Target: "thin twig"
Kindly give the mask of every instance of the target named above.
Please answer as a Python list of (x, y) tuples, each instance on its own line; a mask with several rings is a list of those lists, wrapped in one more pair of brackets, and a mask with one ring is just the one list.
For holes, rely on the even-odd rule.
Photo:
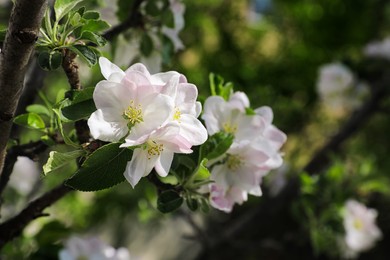
[(51, 205), (60, 199), (72, 190), (72, 189), (68, 187), (63, 184), (61, 184), (43, 195), (39, 198), (33, 201), (22, 211), (16, 216), (1, 224), (0, 227), (0, 249), (8, 242), (14, 238), (20, 235), (24, 228), (33, 220), (40, 217), (49, 215), (42, 212), (47, 207)]

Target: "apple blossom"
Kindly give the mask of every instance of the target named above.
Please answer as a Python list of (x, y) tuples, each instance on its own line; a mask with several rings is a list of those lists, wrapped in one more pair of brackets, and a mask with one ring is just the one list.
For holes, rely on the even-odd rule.
[[(173, 159), (174, 153), (192, 153), (191, 144), (184, 138), (179, 135), (180, 128), (177, 123), (172, 123), (156, 130), (148, 136), (148, 138), (140, 147), (135, 149), (131, 161), (128, 163), (124, 174), (126, 178), (133, 187), (136, 185), (143, 176), (147, 176), (152, 171), (153, 167), (159, 175), (163, 177), (167, 176)], [(125, 147), (129, 146), (129, 143), (125, 143), (120, 146)]]
[(14, 165), (12, 173), (9, 181), (9, 185), (23, 195), (28, 195), (33, 189), (39, 180), (40, 178), (40, 171), (37, 163), (27, 157), (23, 156), (18, 156), (15, 164)]
[[(120, 69), (113, 65), (109, 66), (103, 63), (102, 70), (102, 74), (110, 80), (104, 80), (99, 82), (94, 90), (93, 97), (97, 110), (91, 116), (88, 121), (91, 133), (94, 138), (110, 142), (117, 142), (124, 138), (126, 142), (134, 146), (143, 143), (151, 132), (164, 125), (168, 119), (172, 116), (174, 103), (171, 98), (157, 92), (148, 78), (138, 71), (134, 69), (128, 69), (124, 76)], [(140, 64), (136, 64), (132, 67), (144, 67)]]
[(174, 27), (172, 28), (165, 26), (162, 27), (162, 33), (168, 37), (172, 42), (173, 43), (175, 52), (184, 49), (184, 45), (182, 41), (180, 39), (178, 34), (184, 27), (184, 23), (185, 23), (184, 19), (185, 5), (179, 0), (169, 0), (170, 4), (170, 8), (173, 14), (174, 22)]
[(351, 256), (359, 254), (361, 252), (366, 251), (372, 248), (376, 242), (378, 240), (382, 237), (382, 233), (375, 223), (378, 214), (376, 210), (368, 208), (364, 205), (354, 200), (348, 200), (345, 205), (344, 220), (345, 235), (344, 240), (347, 247), (347, 254), (351, 255)]
[(323, 103), (330, 112), (340, 113), (354, 109), (360, 106), (364, 98), (368, 94), (368, 89), (367, 85), (357, 80), (350, 69), (341, 63), (332, 63), (321, 66), (319, 70), (319, 76), (317, 82), (317, 90)]
[(130, 254), (126, 248), (122, 248), (116, 249), (106, 244), (102, 241), (95, 237), (91, 237), (83, 238), (74, 236), (65, 241), (65, 248), (59, 252), (59, 260), (76, 260), (80, 259), (93, 260), (130, 260)]

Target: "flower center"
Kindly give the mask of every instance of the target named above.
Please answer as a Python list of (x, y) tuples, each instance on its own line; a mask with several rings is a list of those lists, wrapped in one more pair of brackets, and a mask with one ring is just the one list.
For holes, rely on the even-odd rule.
[(129, 128), (130, 128), (136, 124), (142, 122), (143, 122), (143, 118), (141, 105), (135, 105), (133, 100), (132, 100), (127, 108), (123, 113), (123, 117), (127, 120), (129, 121)]
[(357, 230), (361, 230), (363, 228), (363, 224), (361, 220), (360, 219), (356, 219), (353, 221), (353, 225)]
[(159, 156), (164, 149), (164, 148), (163, 144), (159, 144), (155, 141), (149, 141), (151, 140), (147, 141), (147, 158), (150, 159), (155, 156)]
[(179, 108), (175, 107), (175, 112), (173, 116), (173, 119), (179, 121), (180, 123), (181, 114), (181, 110), (180, 112)]
[(240, 156), (236, 155), (231, 155), (229, 154), (226, 162), (227, 166), (230, 170), (234, 171), (238, 170), (238, 169), (243, 163), (242, 158)]
[(237, 130), (237, 125), (235, 124), (230, 123), (232, 122), (225, 122), (222, 126), (224, 131), (227, 133), (234, 134), (235, 134)]

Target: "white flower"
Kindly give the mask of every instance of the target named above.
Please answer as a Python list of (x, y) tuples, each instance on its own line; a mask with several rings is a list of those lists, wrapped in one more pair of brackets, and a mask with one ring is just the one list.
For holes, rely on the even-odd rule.
[[(148, 175), (152, 171), (153, 167), (159, 175), (163, 177), (167, 176), (173, 159), (174, 153), (190, 153), (192, 152), (190, 143), (179, 135), (180, 128), (177, 123), (173, 123), (155, 131), (149, 135), (147, 140), (140, 147), (135, 149), (133, 155), (132, 160), (128, 163), (124, 174), (126, 178), (133, 187), (138, 183), (141, 178)], [(121, 147), (125, 147), (129, 145), (126, 143), (121, 145)]]
[(329, 112), (336, 114), (342, 114), (347, 111), (355, 109), (361, 105), (365, 97), (368, 93), (368, 89), (367, 85), (361, 82), (358, 82), (351, 70), (341, 63), (333, 63), (331, 64), (327, 64), (319, 68), (319, 75), (317, 83), (317, 91), (323, 103)]
[(377, 215), (378, 215), (376, 210), (367, 208), (366, 206), (354, 200), (348, 200), (345, 205), (344, 221), (345, 235), (344, 239), (348, 250), (348, 254), (353, 254), (357, 255), (361, 252), (366, 251), (372, 248), (377, 241), (382, 237), (382, 233), (375, 223)]
[(129, 68), (123, 76), (123, 71), (114, 65), (108, 66), (103, 61), (102, 73), (108, 80), (99, 81), (94, 91), (93, 96), (97, 109), (91, 116), (88, 121), (92, 136), (96, 139), (111, 142), (117, 142), (124, 138), (126, 143), (133, 146), (143, 143), (147, 138), (149, 134), (165, 124), (172, 115), (174, 106), (173, 100), (169, 96), (158, 93), (148, 78), (138, 70), (148, 70), (141, 64), (136, 64)]
[(32, 190), (35, 186), (40, 177), (40, 171), (38, 167), (38, 164), (27, 157), (22, 156), (18, 156), (15, 164), (9, 181), (9, 185), (23, 195), (28, 195)]
[(377, 57), (381, 58), (390, 59), (390, 37), (388, 37), (380, 41), (375, 41), (370, 43), (365, 47), (363, 51), (366, 56), (369, 57)]
[(126, 248), (122, 248), (116, 249), (106, 244), (102, 241), (95, 237), (82, 238), (75, 236), (73, 236), (65, 242), (65, 248), (59, 252), (59, 260), (77, 260), (81, 259), (90, 260), (130, 260), (130, 254)]

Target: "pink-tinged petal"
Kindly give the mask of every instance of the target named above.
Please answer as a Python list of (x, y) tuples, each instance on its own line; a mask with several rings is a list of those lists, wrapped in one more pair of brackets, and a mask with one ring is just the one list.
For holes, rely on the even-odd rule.
[(103, 57), (100, 57), (99, 60), (99, 64), (101, 71), (102, 75), (108, 80), (113, 73), (117, 73), (122, 75), (122, 77), (126, 74), (116, 65), (110, 62), (107, 58)]
[(158, 158), (156, 162), (155, 169), (158, 174), (162, 177), (166, 177), (168, 175), (172, 162), (174, 154), (173, 152), (164, 150)]
[(202, 106), (200, 102), (196, 102), (195, 105), (195, 117), (198, 118), (201, 113), (202, 109)]
[(170, 72), (157, 73), (151, 76), (151, 80), (152, 84), (162, 86), (166, 84), (174, 77), (176, 82), (177, 80), (177, 84), (186, 82), (186, 78), (181, 74), (177, 72), (173, 71), (168, 71)]
[(271, 108), (267, 106), (262, 106), (264, 107), (260, 107), (256, 109), (255, 108), (255, 113), (261, 116), (265, 119), (266, 123), (271, 124), (273, 120), (273, 112)]
[(146, 97), (142, 101), (143, 103), (141, 104), (143, 115), (143, 122), (138, 123), (134, 126), (132, 128), (129, 135), (125, 141), (130, 142), (138, 139), (146, 135), (150, 135), (154, 131), (163, 126), (169, 119), (172, 115), (173, 111), (173, 100), (169, 97), (165, 95), (158, 94), (154, 94)]
[(274, 126), (272, 125), (270, 125), (265, 129), (264, 134), (263, 132), (265, 138), (269, 139), (271, 144), (275, 150), (279, 150), (284, 143), (285, 143), (287, 139), (287, 135)]
[(204, 108), (202, 118), (205, 122), (207, 130), (210, 136), (211, 135), (212, 135), (220, 131), (221, 131), (220, 123), (222, 122), (225, 116), (224, 114), (226, 106), (226, 102), (225, 101), (222, 97), (218, 96), (212, 96), (208, 98), (207, 98), (204, 104)]
[(250, 140), (254, 139), (260, 135), (264, 131), (265, 127), (265, 122), (263, 118), (259, 116), (255, 115), (250, 115), (240, 114), (238, 115), (237, 116), (236, 123), (238, 127), (235, 137), (237, 141), (246, 140)]
[(134, 71), (138, 72), (142, 74), (150, 81), (151, 76), (146, 66), (140, 63), (136, 63), (128, 68), (125, 73), (127, 74), (129, 72), (134, 72)]
[(249, 194), (260, 197), (261, 195), (262, 197), (262, 191), (259, 185), (255, 187), (248, 192)]
[(118, 83), (121, 83), (123, 79), (125, 74), (123, 73), (112, 73), (107, 80), (110, 81)]
[(180, 109), (181, 113), (186, 114), (190, 114), (194, 116), (196, 116), (196, 100), (198, 95), (198, 91), (195, 85), (187, 83), (185, 84), (180, 84), (178, 88), (177, 93), (175, 100), (175, 105)]
[(127, 88), (123, 85), (119, 83), (107, 81), (105, 80), (99, 82), (96, 86), (93, 94), (93, 98), (96, 106), (98, 109), (103, 108), (113, 108), (117, 109), (117, 114), (122, 114), (123, 112), (129, 104), (131, 100), (135, 98), (135, 94), (133, 90)]
[(147, 77), (143, 74), (137, 71), (127, 71), (126, 74), (121, 83), (131, 89), (134, 89), (137, 94), (136, 99), (139, 102), (146, 96), (150, 95), (157, 92), (156, 91), (155, 89), (152, 85)]
[(250, 105), (249, 99), (248, 99), (247, 95), (243, 92), (237, 91), (239, 92), (234, 92), (231, 96), (228, 102), (230, 106), (240, 110), (241, 112), (245, 113), (246, 107), (247, 109)]
[(233, 201), (225, 196), (225, 189), (221, 188), (216, 185), (212, 184), (211, 186), (210, 199), (210, 205), (215, 208), (225, 212), (229, 213), (233, 210), (234, 201)]
[(191, 115), (183, 114), (185, 115), (181, 115), (179, 124), (180, 126), (180, 135), (190, 142), (193, 145), (198, 145), (202, 144), (207, 140), (208, 136), (206, 128), (203, 125), (198, 119)]
[(100, 108), (92, 114), (88, 120), (88, 125), (90, 129), (91, 134), (93, 138), (108, 142), (118, 142), (122, 138), (128, 133), (128, 128), (126, 124), (123, 120), (112, 121), (112, 118), (109, 118), (110, 113), (109, 109), (105, 114)]
[(125, 170), (124, 175), (127, 180), (132, 186), (134, 188), (135, 186), (139, 181), (142, 177), (148, 175), (152, 170), (156, 162), (157, 158), (156, 156), (149, 159), (147, 156), (147, 151), (142, 149), (143, 148), (138, 148), (134, 150), (132, 159), (131, 160), (127, 165)]
[(164, 147), (173, 152), (178, 153), (190, 153), (192, 152), (191, 147), (192, 146), (190, 142), (189, 142), (184, 138), (179, 135), (180, 129), (179, 125), (175, 122), (172, 122), (154, 132), (150, 135), (150, 139), (164, 144)]

